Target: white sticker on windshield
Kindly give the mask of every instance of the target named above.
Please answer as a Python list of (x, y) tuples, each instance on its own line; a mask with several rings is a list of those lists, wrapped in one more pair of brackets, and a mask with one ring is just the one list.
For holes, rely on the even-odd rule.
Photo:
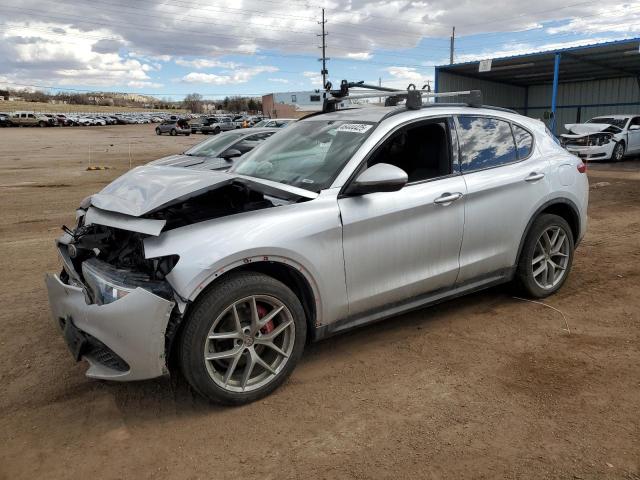
[(337, 132), (365, 133), (374, 125), (368, 124), (347, 123), (349, 124), (344, 124), (340, 126), (337, 130)]

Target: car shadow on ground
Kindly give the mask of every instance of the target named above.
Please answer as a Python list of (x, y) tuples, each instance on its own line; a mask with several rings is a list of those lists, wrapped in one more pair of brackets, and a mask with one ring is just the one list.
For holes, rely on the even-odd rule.
[[(349, 354), (356, 349), (378, 349), (392, 336), (395, 342), (415, 334), (415, 329), (428, 330), (439, 322), (450, 322), (460, 316), (463, 310), (470, 308), (479, 313), (489, 313), (495, 307), (509, 301), (512, 297), (512, 289), (510, 285), (502, 285), (432, 306), (415, 310), (346, 332), (306, 346), (302, 359), (289, 380), (270, 396), (278, 395), (288, 388), (288, 383), (295, 383), (297, 374), (331, 364), (342, 365), (349, 361)], [(139, 420), (157, 421), (159, 417), (193, 416), (208, 415), (218, 412), (226, 411), (230, 408), (247, 408), (222, 406), (208, 401), (192, 389), (177, 369), (172, 367), (172, 375), (154, 380), (124, 383), (100, 381), (90, 382), (95, 386), (96, 382), (104, 392), (114, 396), (118, 408), (125, 417), (131, 416)]]

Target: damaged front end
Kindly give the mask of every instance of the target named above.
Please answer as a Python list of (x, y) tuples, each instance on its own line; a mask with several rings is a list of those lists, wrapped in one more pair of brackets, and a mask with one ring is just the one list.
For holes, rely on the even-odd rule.
[(613, 125), (603, 124), (588, 123), (586, 124), (569, 124), (565, 125), (569, 133), (560, 135), (561, 145), (570, 152), (578, 156), (583, 159), (589, 160), (606, 159), (611, 157), (616, 143), (616, 135), (620, 133), (621, 129)]
[(135, 169), (121, 177), (97, 194), (83, 201), (77, 212), (78, 223), (74, 229), (63, 227), (65, 233), (56, 241), (64, 268), (59, 276), (49, 274), (46, 279), (53, 318), (61, 329), (74, 358), (88, 360), (91, 365), (86, 375), (97, 378), (123, 380), (136, 380), (156, 377), (167, 373), (167, 357), (188, 303), (172, 287), (166, 277), (181, 259), (176, 255), (148, 258), (145, 254), (144, 242), (146, 238), (160, 236), (163, 232), (226, 216), (283, 205), (309, 198), (309, 193), (301, 195), (297, 192), (217, 172), (196, 172), (174, 168), (145, 166)]

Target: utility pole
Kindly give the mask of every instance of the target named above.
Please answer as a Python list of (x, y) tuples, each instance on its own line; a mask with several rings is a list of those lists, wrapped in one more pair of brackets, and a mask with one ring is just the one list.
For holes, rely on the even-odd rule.
[(454, 64), (454, 57), (455, 37), (455, 25), (452, 30), (452, 34), (450, 38), (450, 64)]
[(318, 22), (322, 27), (322, 34), (317, 35), (318, 37), (322, 37), (322, 46), (319, 48), (322, 48), (322, 58), (317, 59), (322, 62), (322, 68), (321, 72), (322, 76), (322, 86), (324, 90), (327, 81), (326, 76), (328, 75), (328, 71), (326, 67), (326, 61), (330, 60), (326, 56), (326, 37), (328, 34), (325, 30), (325, 25), (327, 22), (325, 19), (325, 10), (323, 7), (322, 12), (322, 21)]

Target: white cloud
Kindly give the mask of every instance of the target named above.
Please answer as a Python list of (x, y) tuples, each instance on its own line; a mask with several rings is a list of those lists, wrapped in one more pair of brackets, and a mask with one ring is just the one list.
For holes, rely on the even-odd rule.
[[(91, 41), (81, 37), (82, 31), (74, 27), (65, 26), (63, 35), (60, 29), (53, 29), (50, 25), (36, 22), (23, 23), (19, 22), (10, 22), (0, 35), (0, 41), (3, 46), (0, 50), (0, 69), (8, 80), (17, 83), (51, 83), (61, 85), (114, 86), (124, 86), (132, 83), (149, 85), (153, 83), (149, 73), (157, 69), (157, 65), (146, 63), (139, 59), (121, 56), (118, 51), (127, 42), (122, 38), (115, 37), (108, 40), (98, 37)], [(110, 35), (107, 30), (97, 30), (96, 33), (103, 36)]]
[[(469, 54), (460, 54), (455, 57), (456, 62), (464, 62), (481, 60), (482, 59), (508, 57), (543, 51), (574, 47), (591, 44), (611, 41), (617, 39), (614, 37), (595, 37), (587, 40), (576, 40), (561, 42), (546, 43), (539, 45), (535, 45), (527, 43), (508, 44), (497, 50), (485, 50), (481, 52)], [(449, 59), (443, 58), (440, 63), (444, 64), (448, 63)]]
[(288, 84), (289, 82), (289, 80), (284, 78), (268, 78), (268, 81), (278, 83)]
[(381, 85), (388, 87), (402, 89), (406, 89), (411, 82), (419, 89), (429, 81), (433, 83), (433, 75), (420, 72), (415, 68), (411, 67), (394, 66), (386, 69), (386, 72), (391, 75), (392, 79), (386, 79)]
[(303, 71), (302, 74), (304, 77), (309, 78), (315, 78), (319, 76), (320, 76), (320, 74), (319, 72), (311, 71)]
[(273, 66), (259, 66), (255, 67), (242, 67), (228, 74), (221, 74), (194, 72), (191, 72), (184, 76), (181, 80), (186, 83), (196, 83), (218, 85), (224, 85), (240, 83), (246, 83), (255, 76), (262, 73), (272, 73), (278, 71), (278, 68)]
[(176, 64), (181, 66), (199, 69), (212, 68), (226, 68), (233, 69), (237, 68), (240, 64), (233, 62), (226, 62), (213, 59), (207, 59), (201, 58), (190, 60), (186, 60), (181, 58), (174, 61)]
[(371, 52), (350, 52), (345, 55), (345, 57), (350, 59), (357, 60), (367, 60), (371, 59), (373, 55), (372, 54)]

